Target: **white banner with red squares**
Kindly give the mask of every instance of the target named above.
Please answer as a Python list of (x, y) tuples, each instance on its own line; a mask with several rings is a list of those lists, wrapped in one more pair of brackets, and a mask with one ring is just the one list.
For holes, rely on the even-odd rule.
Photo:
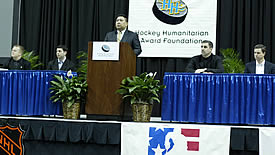
[(230, 133), (231, 127), (228, 126), (202, 125), (176, 124), (156, 123), (122, 123), (121, 132), (121, 154), (124, 155), (177, 155), (181, 154), (188, 155), (229, 155), (230, 141)]

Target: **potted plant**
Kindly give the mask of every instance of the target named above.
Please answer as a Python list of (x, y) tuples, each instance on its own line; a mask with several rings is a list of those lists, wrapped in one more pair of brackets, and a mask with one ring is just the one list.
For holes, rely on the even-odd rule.
[(81, 73), (81, 76), (86, 76), (84, 77), (88, 76), (85, 74), (87, 74), (88, 58), (88, 53), (84, 51), (79, 51), (77, 57), (77, 58), (79, 62), (78, 68), (77, 69), (77, 73)]
[(78, 119), (80, 114), (80, 102), (81, 98), (86, 97), (87, 88), (87, 84), (86, 79), (82, 77), (72, 76), (64, 77), (56, 75), (54, 75), (54, 80), (51, 81), (51, 88), (50, 86), (52, 96), (49, 98), (55, 102), (61, 101), (63, 108), (63, 112), (64, 118), (67, 118)]
[(155, 102), (159, 103), (160, 102), (159, 97), (159, 92), (165, 88), (165, 85), (159, 85), (160, 81), (154, 79), (156, 74), (151, 73), (147, 74), (146, 72), (138, 76), (127, 77), (122, 80), (120, 87), (116, 92), (122, 95), (123, 100), (127, 100), (131, 102), (133, 113), (133, 120), (136, 121), (149, 122), (152, 110), (153, 103)]
[(34, 51), (29, 52), (25, 50), (22, 56), (23, 58), (31, 63), (31, 69), (33, 70), (37, 69), (41, 66), (43, 66), (43, 62), (42, 64), (39, 60), (39, 56), (37, 55), (36, 55)]
[(223, 60), (223, 64), (225, 72), (226, 73), (244, 73), (245, 66), (241, 59), (239, 57), (239, 53), (233, 49), (232, 48), (229, 48), (225, 49), (221, 49), (220, 51), (222, 54), (224, 58)]

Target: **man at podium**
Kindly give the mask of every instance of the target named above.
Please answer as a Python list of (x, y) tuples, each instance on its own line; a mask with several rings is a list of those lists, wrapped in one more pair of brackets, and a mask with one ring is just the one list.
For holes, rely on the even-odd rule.
[(137, 34), (133, 32), (128, 30), (127, 28), (128, 24), (128, 20), (126, 16), (126, 15), (121, 14), (117, 16), (115, 26), (116, 26), (116, 30), (111, 32), (108, 32), (106, 35), (104, 40), (107, 41), (127, 42), (128, 42), (130, 46), (131, 46), (134, 51), (136, 55), (138, 55), (142, 52), (139, 39)]

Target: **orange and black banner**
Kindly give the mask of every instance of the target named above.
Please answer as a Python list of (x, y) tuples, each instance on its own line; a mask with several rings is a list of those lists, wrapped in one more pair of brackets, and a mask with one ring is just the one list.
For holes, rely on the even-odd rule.
[(4, 126), (1, 126), (0, 129), (0, 154), (3, 155), (23, 155), (23, 147), (22, 138), (24, 131), (18, 127), (12, 127), (8, 125)]

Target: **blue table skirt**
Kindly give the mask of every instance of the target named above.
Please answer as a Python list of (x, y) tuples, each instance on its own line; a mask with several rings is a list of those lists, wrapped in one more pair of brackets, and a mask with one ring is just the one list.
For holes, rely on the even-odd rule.
[(275, 125), (275, 75), (238, 74), (202, 74), (180, 73), (165, 73), (163, 84), (167, 86), (163, 93), (162, 108), (162, 120), (186, 122), (211, 123), (242, 124), (270, 124)]
[(62, 75), (66, 75), (66, 72), (62, 71), (0, 71), (0, 80), (1, 78), (0, 87), (0, 109), (1, 115), (44, 115), (42, 114), (51, 115), (58, 115), (62, 114), (62, 107), (60, 103), (52, 103), (50, 100), (50, 92), (49, 88), (50, 86), (50, 82), (53, 78), (54, 74)]

